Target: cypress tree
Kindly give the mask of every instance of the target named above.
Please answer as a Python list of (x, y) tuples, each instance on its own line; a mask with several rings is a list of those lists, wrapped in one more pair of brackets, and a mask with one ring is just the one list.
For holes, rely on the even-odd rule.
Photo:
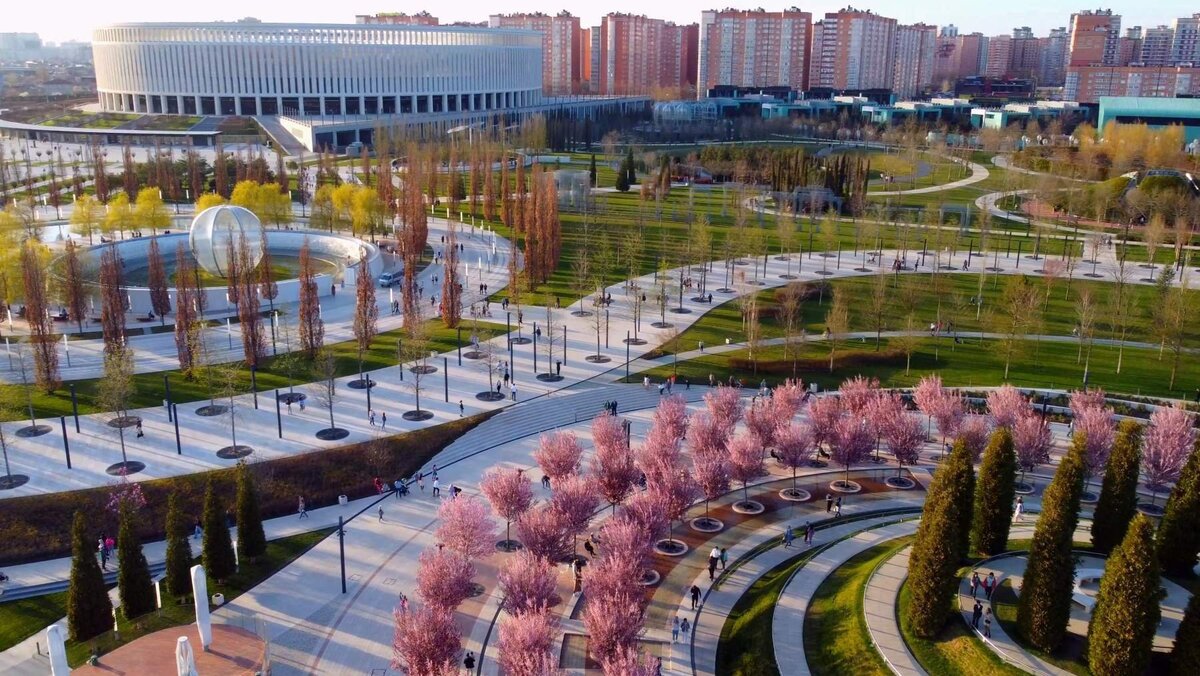
[(1178, 480), (1168, 499), (1158, 531), (1158, 549), (1160, 562), (1165, 574), (1177, 576), (1192, 576), (1200, 548), (1200, 441), (1181, 472)]
[(252, 561), (266, 552), (266, 542), (254, 479), (248, 464), (243, 461), (239, 463), (237, 477), (237, 493), (236, 516), (238, 535), (237, 547), (239, 555)]
[(915, 634), (925, 638), (933, 638), (940, 632), (949, 615), (958, 584), (957, 573), (963, 548), (961, 544), (967, 541), (970, 532), (965, 530), (960, 514), (963, 510), (961, 506), (970, 503), (973, 484), (971, 455), (961, 442), (956, 444), (950, 456), (942, 462), (930, 486), (910, 558), (908, 584), (912, 593), (912, 601), (908, 610), (908, 622)]
[(1161, 614), (1159, 603), (1162, 597), (1159, 566), (1154, 549), (1154, 527), (1146, 516), (1138, 514), (1130, 524), (1124, 538), (1108, 559), (1089, 627), (1088, 640), (1088, 662), (1093, 674), (1143, 674), (1149, 664), (1154, 638)]
[(1125, 420), (1120, 425), (1106, 468), (1098, 502), (1094, 511), (1091, 530), (1093, 547), (1100, 553), (1107, 554), (1120, 544), (1130, 523), (1137, 512), (1137, 488), (1141, 458), (1142, 426), (1133, 420)]
[(598, 174), (595, 154), (591, 154), (589, 170), (590, 185), (593, 187), (597, 187), (597, 178)]
[(1171, 667), (1170, 672), (1172, 676), (1194, 676), (1200, 672), (1200, 594), (1193, 594), (1190, 599), (1178, 628), (1171, 657)]
[(1015, 497), (1016, 460), (1011, 432), (1005, 427), (999, 427), (993, 433), (984, 454), (980, 470), (979, 485), (974, 497), (974, 518), (972, 534), (972, 541), (975, 551), (985, 556), (993, 556), (1006, 550)]
[(67, 616), (71, 640), (78, 643), (92, 639), (112, 628), (112, 606), (94, 549), (88, 536), (85, 518), (81, 511), (77, 511), (74, 516), (73, 531), (73, 557), (69, 582)]
[(618, 170), (615, 185), (616, 190), (623, 193), (629, 191), (630, 187), (630, 182), (628, 177), (627, 164), (623, 161)]
[(236, 571), (236, 565), (231, 538), (225, 517), (215, 492), (211, 478), (206, 489), (203, 514), (203, 528), (202, 559), (207, 575), (218, 581), (225, 580)]
[(1043, 494), (1042, 511), (1035, 530), (1025, 571), (1018, 607), (1017, 619), (1019, 631), (1028, 642), (1042, 651), (1053, 652), (1065, 636), (1069, 616), (1074, 583), (1073, 535), (1077, 525), (1084, 478), (1084, 453), (1085, 435), (1077, 432), (1067, 455), (1062, 460), (1053, 480)]
[(119, 566), (117, 582), (122, 614), (129, 620), (133, 620), (153, 611), (156, 606), (153, 584), (146, 558), (134, 528), (134, 516), (132, 510), (123, 509), (121, 515), (117, 543)]
[(182, 513), (177, 495), (169, 495), (166, 525), (166, 556), (165, 579), (167, 592), (176, 597), (189, 597), (192, 592), (190, 576), (190, 568), (192, 564), (192, 554), (188, 538), (187, 525)]
[(635, 162), (633, 157), (632, 148), (627, 149), (626, 164), (627, 180), (626, 178), (627, 185), (631, 186), (637, 182)]

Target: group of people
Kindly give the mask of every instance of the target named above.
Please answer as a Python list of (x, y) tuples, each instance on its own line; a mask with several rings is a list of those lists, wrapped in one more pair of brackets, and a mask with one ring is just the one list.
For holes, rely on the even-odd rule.
[(371, 427), (375, 427), (378, 419), (379, 426), (381, 430), (386, 429), (387, 419), (386, 412), (381, 411), (377, 419), (376, 412), (372, 409), (368, 409), (368, 421)]
[[(804, 543), (807, 545), (812, 545), (815, 538), (815, 529), (811, 522), (806, 522), (800, 530), (803, 534)], [(793, 544), (796, 530), (789, 524), (786, 528), (783, 537), (784, 548), (790, 548)]]

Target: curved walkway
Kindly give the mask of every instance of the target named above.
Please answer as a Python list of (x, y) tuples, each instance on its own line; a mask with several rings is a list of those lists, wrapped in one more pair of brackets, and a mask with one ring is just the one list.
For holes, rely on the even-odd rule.
[[(887, 197), (926, 194), (946, 191), (968, 186), (975, 184), (987, 179), (990, 173), (985, 166), (974, 162), (968, 162), (967, 166), (971, 169), (971, 176), (955, 181), (939, 185), (904, 190), (886, 191), (869, 191), (866, 197)], [(959, 161), (952, 158), (953, 161)]]
[(872, 642), (895, 673), (900, 676), (924, 676), (928, 673), (922, 668), (907, 646), (898, 625), (896, 603), (900, 590), (908, 574), (908, 565), (912, 547), (908, 547), (884, 562), (870, 577), (864, 593), (864, 612), (867, 626)]
[(1033, 176), (1046, 177), (1052, 176), (1057, 179), (1086, 183), (1093, 183), (1098, 182), (1093, 180), (1076, 178), (1061, 176), (1044, 172), (1040, 172), (1017, 166), (1011, 163), (1008, 155), (996, 155), (991, 158), (992, 164), (1000, 168), (1017, 173)]

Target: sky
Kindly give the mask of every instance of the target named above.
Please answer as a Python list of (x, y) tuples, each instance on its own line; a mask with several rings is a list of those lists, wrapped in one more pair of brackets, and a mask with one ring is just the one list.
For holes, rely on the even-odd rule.
[[(681, 23), (698, 22), (701, 10), (729, 7), (729, 0), (698, 4), (688, 0), (663, 0), (652, 5), (634, 0), (611, 0), (598, 8), (594, 4), (561, 0), (522, 0), (509, 3), (502, 0), (460, 0), (448, 6), (386, 0), (355, 0), (346, 3), (311, 0), (206, 0), (202, 2), (163, 2), (159, 0), (122, 0), (118, 2), (96, 2), (92, 0), (60, 0), (50, 5), (13, 0), (0, 16), (0, 32), (37, 32), (44, 41), (89, 40), (93, 28), (121, 22), (234, 20), (249, 16), (268, 22), (325, 23), (353, 23), (356, 14), (396, 11), (413, 13), (426, 9), (446, 23), (454, 21), (485, 21), (489, 13), (499, 11), (556, 13), (565, 9), (580, 17), (585, 26), (596, 24), (603, 13), (614, 12), (640, 13)], [(987, 35), (1009, 33), (1014, 26), (1031, 26), (1037, 35), (1045, 35), (1049, 29), (1068, 25), (1070, 13), (1087, 7), (1072, 0), (1012, 0), (1005, 2), (942, 2), (932, 0), (877, 0), (853, 5), (906, 23), (955, 24), (963, 32), (979, 31)], [(1168, 25), (1176, 17), (1189, 16), (1197, 10), (1195, 3), (1182, 0), (1159, 0), (1110, 7), (1123, 16), (1122, 27)], [(794, 4), (816, 16), (845, 7), (846, 2), (827, 1), (815, 4), (795, 2), (782, 5), (738, 4), (734, 7), (779, 10)]]

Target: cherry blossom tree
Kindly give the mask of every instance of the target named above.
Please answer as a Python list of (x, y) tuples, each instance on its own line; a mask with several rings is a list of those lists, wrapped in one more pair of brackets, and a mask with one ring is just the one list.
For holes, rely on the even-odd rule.
[(1178, 480), (1180, 472), (1193, 450), (1196, 436), (1192, 415), (1178, 404), (1170, 407), (1160, 407), (1151, 414), (1149, 423), (1143, 434), (1143, 448), (1142, 463), (1147, 485), (1152, 491), (1152, 501), (1156, 499), (1157, 492)]
[(558, 604), (561, 600), (556, 593), (556, 576), (552, 564), (535, 556), (528, 552), (522, 551), (513, 556), (498, 575), (498, 581), (504, 596), (500, 607), (511, 615), (545, 610)]
[(514, 676), (549, 676), (556, 673), (553, 653), (557, 624), (545, 610), (539, 611), (523, 611), (507, 619), (499, 628), (498, 659), (504, 673)]
[(1115, 439), (1115, 424), (1112, 414), (1112, 409), (1102, 406), (1089, 405), (1075, 410), (1071, 435), (1083, 434), (1085, 439), (1084, 450), (1085, 469), (1087, 478), (1089, 484), (1096, 471), (1105, 467)]
[(707, 410), (716, 423), (731, 433), (741, 419), (743, 411), (739, 389), (722, 385), (718, 385), (715, 389), (705, 394), (704, 399)]
[(404, 610), (399, 607), (394, 611), (395, 628), (393, 642), (393, 656), (392, 667), (412, 676), (448, 676), (457, 672), (457, 658), (461, 651), (461, 634), (449, 611), (429, 606)]
[(685, 398), (681, 395), (673, 395), (661, 398), (652, 419), (652, 426), (661, 427), (664, 433), (673, 438), (682, 439), (686, 436), (688, 425), (687, 403)]
[(879, 455), (879, 445), (886, 432), (899, 418), (907, 416), (902, 398), (897, 392), (881, 392), (872, 398), (865, 407), (864, 414), (875, 440), (874, 444), (876, 457), (876, 462), (880, 462)]
[(748, 483), (766, 474), (762, 451), (762, 442), (752, 433), (746, 433), (733, 437), (728, 444), (729, 464), (731, 478), (741, 483), (743, 488), (743, 499), (739, 504), (749, 507), (762, 507), (758, 503), (748, 500)]
[(922, 423), (918, 419), (903, 413), (891, 419), (883, 431), (883, 436), (886, 441), (889, 452), (898, 460), (898, 467), (897, 476), (900, 476), (905, 464), (912, 465), (919, 461), (920, 451), (926, 441), (926, 432)]
[(623, 426), (618, 418), (610, 414), (605, 414), (594, 418), (592, 426), (592, 437), (595, 448), (591, 463), (591, 470), (601, 495), (609, 502), (615, 515), (615, 507), (628, 496), (639, 474), (631, 451), (628, 446)]
[(546, 561), (559, 561), (571, 553), (572, 525), (564, 513), (547, 503), (524, 513), (517, 521), (517, 533), (524, 546), (535, 556)]
[(601, 527), (600, 540), (603, 546), (600, 556), (605, 559), (613, 559), (614, 563), (626, 565), (635, 570), (644, 565), (650, 551), (651, 540), (655, 537), (655, 533), (641, 522), (628, 513), (624, 513), (620, 516), (609, 520)]
[(530, 480), (521, 472), (515, 469), (505, 469), (498, 467), (492, 467), (485, 473), (480, 485), (480, 489), (496, 513), (506, 521), (506, 539), (497, 545), (501, 550), (512, 551), (520, 545), (511, 539), (511, 523), (528, 511), (533, 501), (533, 491)]
[(808, 409), (808, 415), (811, 422), (814, 438), (814, 443), (818, 446), (823, 443), (831, 446), (834, 440), (836, 423), (843, 417), (843, 405), (839, 398), (831, 396), (826, 396), (813, 399)]
[(948, 438), (956, 435), (965, 415), (965, 408), (962, 398), (943, 388), (941, 378), (933, 374), (922, 378), (914, 390), (914, 398), (919, 409), (937, 424), (941, 439), (941, 444), (944, 450)]
[(1021, 391), (1014, 387), (1006, 384), (989, 392), (987, 398), (987, 407), (995, 425), (1001, 427), (1013, 428), (1022, 412), (1029, 409), (1029, 404)]
[(639, 652), (634, 649), (627, 649), (614, 656), (609, 663), (605, 675), (626, 676), (657, 676), (663, 672), (660, 666), (661, 658), (654, 658)]
[(667, 438), (661, 426), (653, 426), (639, 454), (638, 465), (646, 476), (647, 492), (654, 496), (667, 521), (670, 532), (668, 542), (674, 545), (673, 534), (673, 523), (682, 517), (695, 499), (697, 492), (695, 483), (689, 473), (680, 466), (680, 447), (677, 438)]
[(1103, 389), (1095, 388), (1088, 390), (1080, 390), (1072, 391), (1069, 396), (1069, 405), (1073, 413), (1077, 415), (1082, 411), (1089, 408), (1104, 408), (1107, 404), (1106, 394)]
[(868, 456), (874, 444), (874, 437), (869, 424), (864, 417), (846, 415), (841, 418), (834, 427), (834, 436), (831, 449), (831, 455), (833, 460), (844, 468), (844, 478), (835, 484), (839, 483), (844, 487), (849, 486), (848, 472), (851, 466), (860, 462)]
[(453, 550), (442, 548), (423, 551), (420, 556), (417, 573), (417, 591), (428, 606), (447, 611), (451, 611), (472, 594), (475, 569), (468, 559)]
[(726, 438), (722, 428), (718, 427), (707, 413), (701, 412), (692, 417), (690, 440), (693, 475), (705, 500), (705, 516), (697, 520), (704, 528), (716, 528), (721, 523), (709, 517), (709, 502), (728, 491), (730, 480), (730, 465), (726, 445)]
[(623, 511), (620, 516), (635, 524), (645, 533), (648, 540), (658, 539), (662, 533), (668, 529), (668, 520), (660, 498), (657, 494), (647, 491), (636, 494), (625, 502)]
[(977, 415), (966, 415), (957, 429), (957, 439), (962, 442), (972, 456), (973, 461), (978, 461), (989, 440), (990, 430), (989, 421), (985, 416)]
[(583, 449), (574, 433), (556, 431), (541, 436), (538, 449), (534, 453), (534, 458), (545, 475), (550, 478), (552, 487), (560, 479), (578, 472)]
[(939, 409), (946, 396), (940, 377), (934, 374), (930, 374), (921, 378), (913, 390), (914, 401), (921, 412), (927, 416), (927, 422), (931, 424), (934, 416)]
[(752, 402), (750, 406), (746, 408), (744, 415), (747, 430), (760, 440), (764, 449), (775, 446), (776, 431), (780, 424), (788, 422), (786, 418), (781, 419), (780, 415), (784, 410), (774, 406), (770, 399), (758, 398)]
[(868, 378), (858, 375), (843, 382), (839, 389), (838, 396), (842, 403), (844, 409), (853, 415), (858, 416), (864, 415), (873, 400), (878, 397), (880, 393), (878, 380), (874, 378)]
[(1012, 428), (1013, 442), (1018, 464), (1021, 470), (1022, 475), (1020, 483), (1024, 484), (1024, 474), (1049, 461), (1052, 436), (1048, 423), (1041, 416), (1027, 408), (1019, 414)]
[(459, 496), (455, 499), (442, 502), (438, 510), (440, 522), (435, 534), (436, 539), (447, 548), (460, 554), (468, 559), (482, 558), (490, 555), (494, 550), (495, 525), (490, 517), (487, 506), (480, 500), (474, 497)]
[(780, 463), (792, 470), (792, 486), (789, 490), (793, 496), (800, 496), (796, 486), (796, 479), (797, 469), (805, 463), (816, 446), (812, 426), (806, 423), (791, 423), (779, 428), (776, 437), (776, 456)]
[(551, 508), (561, 513), (573, 539), (573, 551), (577, 541), (578, 534), (586, 530), (591, 519), (599, 506), (600, 498), (595, 489), (592, 478), (576, 474), (564, 478), (555, 485), (554, 494), (550, 502)]
[(629, 652), (634, 650), (644, 622), (644, 599), (635, 581), (631, 579), (625, 567), (610, 559), (601, 559), (585, 569), (583, 590), (587, 600), (583, 614), (584, 625), (588, 633), (588, 651), (604, 670), (605, 674), (615, 674), (616, 663)]
[(801, 410), (806, 393), (803, 383), (798, 379), (789, 379), (774, 389), (770, 401), (777, 410), (776, 419), (787, 424)]

